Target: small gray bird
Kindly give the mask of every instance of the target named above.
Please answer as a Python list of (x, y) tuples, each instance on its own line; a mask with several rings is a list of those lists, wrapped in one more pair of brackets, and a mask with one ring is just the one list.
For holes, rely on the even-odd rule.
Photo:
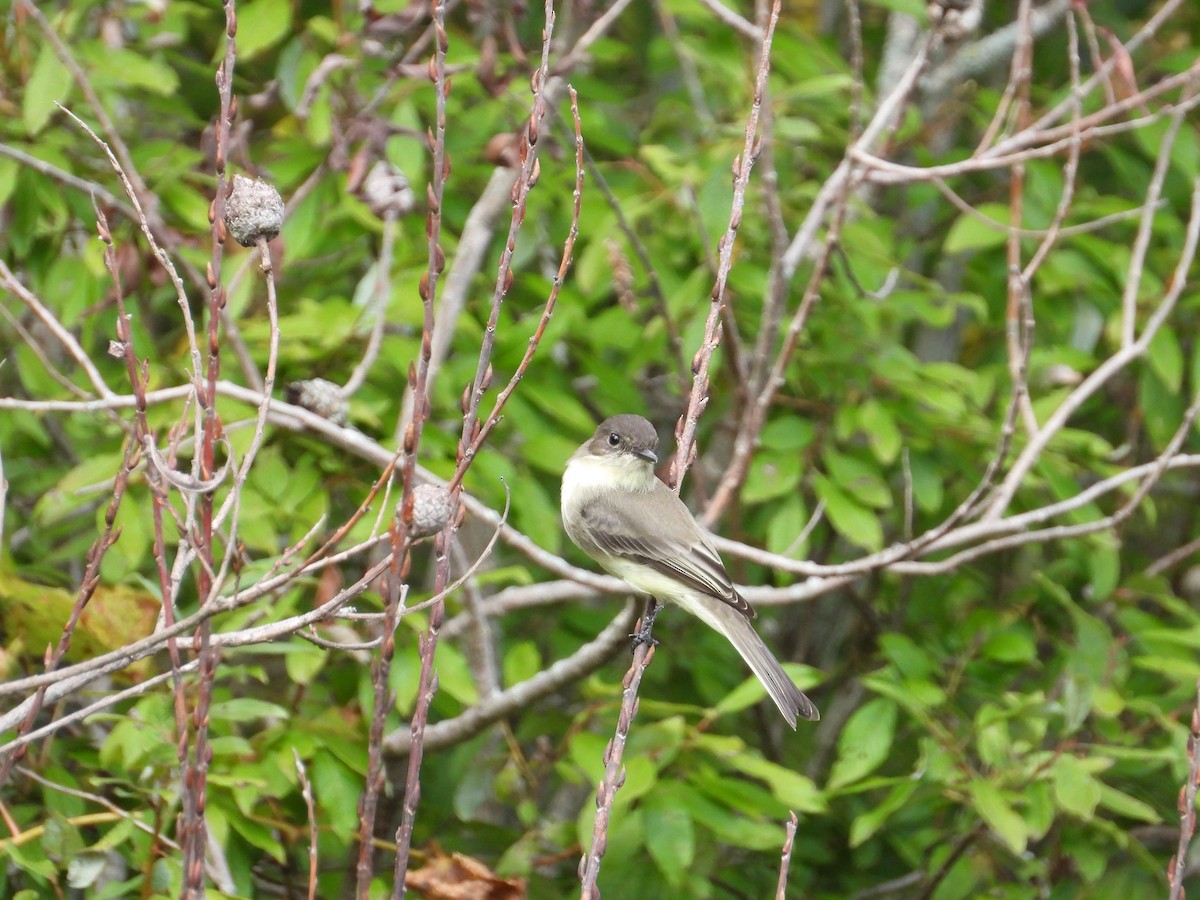
[(715, 548), (681, 500), (653, 474), (659, 437), (650, 422), (638, 415), (617, 415), (606, 419), (568, 461), (562, 481), (561, 510), (565, 531), (575, 544), (610, 573), (658, 601), (673, 603), (692, 613), (729, 640), (761, 682), (793, 730), (799, 717), (814, 721), (820, 718), (814, 703), (797, 688), (749, 623), (756, 613), (737, 592)]

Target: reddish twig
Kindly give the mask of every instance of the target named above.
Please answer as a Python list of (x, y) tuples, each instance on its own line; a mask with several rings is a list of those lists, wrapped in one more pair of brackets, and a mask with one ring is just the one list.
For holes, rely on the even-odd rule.
[(1184, 900), (1183, 880), (1187, 867), (1186, 861), (1191, 840), (1195, 832), (1197, 790), (1200, 785), (1200, 680), (1197, 684), (1197, 702), (1191, 713), (1191, 722), (1187, 741), (1188, 775), (1187, 781), (1181, 789), (1178, 798), (1178, 812), (1180, 816), (1180, 829), (1177, 852), (1172, 856), (1168, 864), (1169, 900)]
[(708, 402), (708, 372), (711, 359), (720, 343), (721, 321), (726, 299), (726, 288), (733, 261), (733, 246), (741, 223), (750, 174), (761, 150), (758, 126), (770, 65), (770, 51), (781, 8), (780, 0), (775, 0), (761, 42), (752, 106), (746, 126), (742, 151), (733, 163), (734, 183), (730, 215), (726, 231), (718, 243), (719, 266), (711, 297), (703, 342), (692, 359), (693, 382), (686, 409), (676, 426), (677, 451), (666, 481), (678, 492), (684, 474), (693, 461), (696, 453), (695, 439), (699, 418)]
[[(99, 237), (105, 246), (104, 261), (114, 285), (118, 312), (116, 329), (118, 342), (124, 357), (127, 373), (136, 402), (134, 436), (139, 445), (150, 441), (152, 437), (146, 414), (146, 388), (149, 374), (143, 368), (139, 370), (133, 339), (130, 317), (126, 309), (117, 261), (107, 220), (98, 206), (96, 212)], [(168, 501), (168, 490), (162, 478), (158, 477), (148, 468), (148, 483), (151, 495), (154, 530), (154, 556), (159, 579), (163, 621), (168, 627), (174, 623), (174, 601), (171, 575), (168, 569), (165, 534), (163, 524), (163, 510)], [(180, 673), (182, 662), (176, 638), (172, 637), (166, 641), (171, 667), (176, 746), (181, 748), (187, 745), (188, 725), (183, 679)]]
[(309, 833), (308, 900), (316, 900), (317, 894), (317, 878), (319, 871), (318, 830), (313, 789), (307, 775), (306, 768), (298, 752), (293, 747), (293, 758), (296, 771), (301, 787), (301, 792), (305, 803)]
[[(596, 804), (597, 808), (590, 847), (580, 860), (581, 900), (599, 900), (600, 894), (598, 880), (601, 861), (606, 850), (608, 827), (616, 792), (623, 784), (625, 775), (622, 759), (630, 727), (639, 707), (638, 692), (642, 678), (654, 655), (654, 643), (648, 640), (640, 642), (634, 650), (632, 663), (623, 681), (622, 699), (615, 733), (605, 749), (604, 758), (605, 771), (597, 790)], [(640, 621), (634, 631), (641, 631)]]
[[(512, 285), (514, 276), (511, 266), (518, 235), (524, 223), (528, 197), (540, 176), (539, 139), (547, 108), (544, 96), (549, 69), (550, 40), (553, 34), (554, 18), (552, 4), (547, 2), (540, 66), (530, 79), (534, 98), (531, 111), (519, 142), (520, 169), (512, 190), (512, 213), (505, 246), (501, 254), (488, 319), (482, 340), (475, 374), (462, 402), (463, 432), (458, 450), (459, 460), (449, 488), (456, 490), (483, 441), (494, 426), (505, 401), (524, 373), (532, 354), (528, 350), (522, 364), (499, 397), (487, 421), (480, 424), (478, 413), (482, 399), (492, 380), (492, 358), (501, 305)], [(562, 271), (560, 267), (560, 277), (556, 281), (529, 350), (534, 350), (557, 297)], [(569, 240), (573, 246), (574, 230)], [(569, 253), (563, 259), (569, 262)]]
[[(220, 373), (220, 326), (226, 295), (220, 280), (225, 237), (226, 168), (229, 128), (237, 114), (232, 96), (237, 26), (235, 0), (224, 0), (225, 24), (225, 54), (215, 73), (220, 106), (215, 127), (215, 156), (216, 190), (210, 209), (212, 247), (206, 276), (208, 288), (208, 341), (204, 387), (197, 392), (197, 415), (202, 418), (202, 438), (193, 475), (202, 480), (211, 479), (215, 470), (215, 450), (221, 428), (216, 409), (216, 386)], [(207, 840), (205, 812), (208, 768), (210, 756), (208, 715), (220, 652), (210, 644), (211, 621), (203, 621), (194, 636), (194, 649), (199, 659), (198, 685), (193, 713), (194, 738), (190, 750), (180, 746), (180, 755), (188, 758), (183, 767), (182, 809), (180, 830), (183, 849), (183, 885), (181, 896), (186, 900), (204, 897), (204, 863)], [(196, 577), (201, 603), (209, 601), (214, 581), (213, 496), (209, 492), (198, 497), (199, 520), (192, 534), (200, 567)]]
[(785, 832), (785, 840), (782, 848), (780, 866), (776, 892), (776, 900), (786, 900), (786, 889), (798, 820), (794, 811), (789, 811), (789, 816)]
[[(482, 425), (473, 428), (470, 440), (462, 454), (449, 486), (452, 491), (457, 489), (476, 454), (500, 420), (505, 404), (522, 379), (539, 347), (554, 310), (563, 283), (572, 261), (574, 245), (578, 235), (584, 174), (584, 147), (577, 95), (574, 89), (568, 86), (575, 131), (576, 155), (576, 174), (571, 221), (556, 274), (537, 326), (529, 340), (523, 357), (512, 377), (498, 395), (490, 413)], [(490, 378), (490, 359), (482, 374), (485, 379)]]
[[(446, 68), (448, 38), (445, 28), (446, 9), (443, 0), (434, 0), (431, 7), (435, 45), (429, 68), (435, 96), (435, 124), (427, 136), (432, 158), (431, 178), (427, 191), (427, 267), (419, 286), (424, 312), (421, 347), (417, 361), (409, 369), (409, 382), (414, 400), (412, 420), (407, 423), (402, 440), (403, 461), (401, 471), (402, 489), (398, 515), (393, 518), (391, 529), (391, 553), (382, 641), (373, 668), (374, 703), (369, 730), (367, 778), (360, 804), (360, 843), (356, 871), (356, 893), (360, 900), (367, 900), (373, 873), (373, 840), (378, 800), (384, 781), (382, 749), (386, 716), (391, 703), (388, 677), (395, 648), (395, 631), (406, 592), (403, 582), (409, 562), (413, 475), (423, 427), (429, 415), (428, 382), (434, 326), (434, 303), (445, 257), (440, 244), (442, 201), (450, 164), (445, 145), (446, 105), (449, 89)], [(429, 632), (421, 641), (422, 663), (413, 731), (421, 728), (436, 686), (432, 670), (437, 631), (444, 608), (440, 603), (431, 607)], [(393, 890), (403, 894), (409, 847), (401, 845), (399, 831)], [(414, 809), (419, 796), (419, 781), (405, 795), (403, 821), (409, 820), (409, 808)], [(439, 537), (438, 556), (444, 556), (444, 546)]]

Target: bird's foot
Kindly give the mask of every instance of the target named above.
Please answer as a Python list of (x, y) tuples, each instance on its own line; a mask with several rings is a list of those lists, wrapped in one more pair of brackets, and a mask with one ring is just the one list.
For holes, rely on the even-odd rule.
[(631, 635), (631, 646), (630, 653), (635, 652), (640, 645), (657, 646), (660, 642), (652, 636), (652, 629), (657, 616), (663, 607), (652, 598), (648, 601), (646, 611), (642, 618), (637, 632)]

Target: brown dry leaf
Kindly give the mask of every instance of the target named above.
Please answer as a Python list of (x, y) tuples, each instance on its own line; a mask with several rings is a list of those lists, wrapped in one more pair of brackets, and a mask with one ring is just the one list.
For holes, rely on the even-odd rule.
[(405, 887), (420, 892), (428, 900), (523, 900), (527, 897), (525, 879), (502, 879), (480, 861), (460, 853), (446, 854), (434, 845), (426, 855), (427, 864), (420, 869), (409, 871), (405, 879)]

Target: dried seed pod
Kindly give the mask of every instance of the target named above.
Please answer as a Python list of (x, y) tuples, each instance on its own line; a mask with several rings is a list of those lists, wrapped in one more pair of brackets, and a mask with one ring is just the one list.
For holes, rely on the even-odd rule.
[(254, 246), (260, 238), (270, 240), (278, 235), (283, 223), (284, 204), (277, 190), (271, 184), (235, 174), (232, 181), (233, 189), (226, 203), (224, 219), (229, 231), (241, 246)]
[(435, 534), (443, 529), (449, 521), (454, 509), (454, 505), (449, 491), (445, 487), (429, 484), (421, 484), (413, 487), (412, 500), (412, 516), (409, 535), (414, 538), (426, 537)]
[(416, 198), (408, 180), (402, 171), (384, 160), (379, 160), (371, 167), (362, 184), (361, 197), (373, 214), (382, 219), (388, 212), (398, 217), (412, 211), (416, 204)]
[(983, 17), (983, 3), (979, 0), (931, 0), (927, 4), (927, 14), (935, 30), (948, 42), (958, 42), (970, 36), (978, 30)]
[(344, 425), (347, 419), (348, 403), (339, 386), (325, 379), (316, 378), (291, 383), (287, 390), (288, 402), (298, 405), (338, 425)]

